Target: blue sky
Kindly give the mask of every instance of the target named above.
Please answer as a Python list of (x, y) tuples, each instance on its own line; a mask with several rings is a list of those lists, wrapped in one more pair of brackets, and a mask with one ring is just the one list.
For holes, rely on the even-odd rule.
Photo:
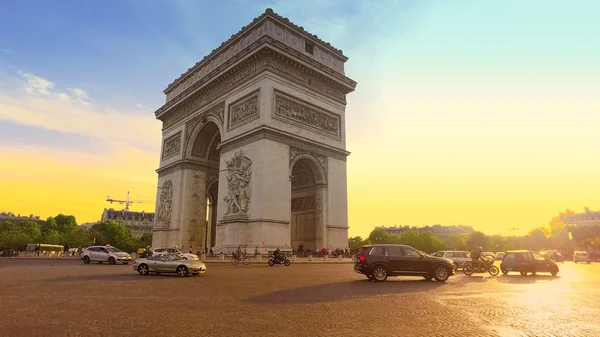
[[(328, 1), (324, 0), (288, 1), (197, 1), (169, 0), (41, 1), (26, 0), (0, 2), (0, 145), (5, 153), (24, 153), (25, 149), (35, 149), (73, 163), (105, 163), (136, 154), (144, 158), (128, 165), (123, 172), (148, 172), (146, 185), (153, 186), (160, 147), (160, 123), (154, 120), (153, 113), (164, 101), (163, 89), (178, 76), (269, 7), (338, 48), (347, 55), (346, 74), (359, 83), (356, 91), (348, 96), (347, 123), (350, 188), (360, 192), (350, 196), (351, 218), (353, 205), (370, 205), (385, 213), (377, 197), (390, 180), (396, 181), (398, 190), (409, 198), (408, 180), (425, 171), (431, 175), (427, 181), (446, 181), (445, 172), (461, 169), (472, 176), (479, 174), (474, 168), (489, 162), (488, 172), (497, 168), (518, 174), (551, 165), (556, 152), (566, 161), (574, 161), (600, 145), (595, 126), (599, 118), (600, 66), (600, 2), (596, 1), (399, 1)], [(443, 205), (445, 194), (440, 199), (407, 206), (417, 210), (406, 218), (389, 212), (372, 220), (383, 224), (395, 221), (413, 224), (438, 222), (486, 221), (484, 215), (463, 220), (445, 214), (419, 217), (418, 213), (426, 204)], [(587, 199), (570, 198), (540, 208), (537, 217), (567, 207), (581, 208)], [(378, 163), (375, 181), (364, 181), (355, 177), (373, 175), (372, 170), (360, 163)], [(552, 174), (584, 174), (571, 168), (560, 168)], [(481, 155), (488, 156), (475, 163), (469, 160)], [(395, 159), (386, 165), (381, 162), (392, 155)], [(423, 168), (438, 166), (438, 174)], [(489, 200), (490, 213), (497, 200)], [(354, 221), (371, 221), (356, 215)], [(595, 164), (580, 170), (596, 170)], [(509, 151), (511, 147), (530, 152)], [(590, 207), (600, 199), (588, 200)], [(498, 181), (498, 176), (485, 176)]]

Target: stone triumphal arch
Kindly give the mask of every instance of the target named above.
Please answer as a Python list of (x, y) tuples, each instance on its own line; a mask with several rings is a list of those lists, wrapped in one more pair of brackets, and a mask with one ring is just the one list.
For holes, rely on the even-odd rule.
[(342, 52), (268, 9), (260, 16), (171, 83), (165, 91), (166, 103), (154, 113), (163, 124), (163, 137), (158, 182), (156, 213), (153, 234), (153, 246), (178, 246), (186, 249), (191, 246), (196, 251), (214, 247), (216, 252), (235, 249), (240, 245), (264, 252), (278, 247), (283, 250), (298, 249), (345, 248), (348, 239), (346, 164), (345, 136), (345, 117), (346, 95), (354, 90), (356, 83), (344, 75), (344, 64), (347, 59)]

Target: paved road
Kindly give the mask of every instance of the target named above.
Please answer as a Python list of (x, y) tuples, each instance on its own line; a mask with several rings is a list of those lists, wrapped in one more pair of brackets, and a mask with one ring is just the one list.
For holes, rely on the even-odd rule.
[(470, 336), (566, 336), (573, 337), (600, 336), (600, 264), (587, 265), (564, 263), (558, 277), (542, 276), (455, 276), (446, 283), (430, 282), (417, 278), (395, 278), (383, 283), (371, 282), (353, 272), (349, 264), (326, 264), (281, 266), (209, 264), (205, 276), (183, 278), (163, 275), (139, 276), (130, 266), (114, 265), (83, 265), (77, 260), (0, 259), (0, 335), (7, 336), (309, 336), (442, 336), (447, 337)]

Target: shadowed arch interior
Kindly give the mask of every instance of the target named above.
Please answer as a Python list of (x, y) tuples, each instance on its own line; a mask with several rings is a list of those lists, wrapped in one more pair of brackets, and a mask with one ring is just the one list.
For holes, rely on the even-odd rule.
[(203, 126), (195, 140), (192, 149), (192, 156), (197, 157), (209, 161), (214, 161), (218, 162), (220, 154), (218, 148), (218, 146), (221, 140), (219, 129), (217, 125), (213, 122), (209, 122)]
[(316, 246), (316, 194), (317, 180), (316, 163), (308, 158), (301, 158), (293, 164), (291, 171), (291, 246), (300, 252), (306, 250), (314, 251), (321, 248)]

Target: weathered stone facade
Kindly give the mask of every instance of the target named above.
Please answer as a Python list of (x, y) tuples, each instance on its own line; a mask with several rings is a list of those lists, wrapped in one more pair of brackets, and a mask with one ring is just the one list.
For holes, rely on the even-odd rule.
[(213, 247), (217, 251), (233, 251), (240, 245), (265, 251), (278, 247), (283, 250), (298, 249), (342, 248), (346, 246), (348, 233), (346, 183), (345, 116), (346, 95), (354, 90), (356, 83), (344, 75), (344, 63), (347, 59), (341, 52), (268, 9), (267, 11), (185, 73), (165, 90), (166, 104), (154, 113), (163, 123), (163, 151), (160, 165), (156, 223), (154, 227), (153, 246), (176, 246), (201, 250)]

